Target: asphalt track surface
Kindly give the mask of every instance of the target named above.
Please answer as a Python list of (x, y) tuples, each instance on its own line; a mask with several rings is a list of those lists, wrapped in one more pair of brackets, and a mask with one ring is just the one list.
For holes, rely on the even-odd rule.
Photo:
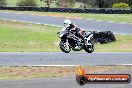
[(0, 81), (0, 88), (131, 88), (131, 86), (132, 84), (86, 84), (83, 86), (78, 85), (76, 82), (75, 77), (71, 77), (65, 78), (61, 77), (63, 78), (54, 78), (44, 79), (28, 80), (8, 80)]
[(28, 52), (22, 53), (16, 52), (12, 53), (14, 52), (2, 52), (4, 53), (0, 53), (0, 66), (37, 66), (60, 65), (121, 65), (125, 64), (130, 65), (132, 64), (132, 52), (126, 53), (91, 53), (93, 54), (86, 53), (76, 52), (72, 52), (68, 54), (61, 52), (33, 52), (35, 53), (31, 52), (27, 53)]
[[(88, 19), (75, 19), (71, 18), (72, 22), (76, 23), (79, 27), (83, 28), (90, 31), (111, 31), (115, 33), (122, 34), (127, 34), (132, 35), (132, 24), (124, 23), (111, 22), (105, 21), (100, 21)], [(7, 19), (12, 20), (23, 21), (30, 22), (34, 23), (47, 24), (58, 26), (63, 26), (63, 21), (67, 18), (59, 17), (43, 16), (34, 15), (22, 14), (17, 14), (13, 12), (0, 12), (0, 19)]]

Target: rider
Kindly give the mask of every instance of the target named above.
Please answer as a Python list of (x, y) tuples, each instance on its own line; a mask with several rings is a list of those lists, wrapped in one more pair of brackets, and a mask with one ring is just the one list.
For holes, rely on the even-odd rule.
[(64, 20), (64, 27), (69, 30), (75, 31), (77, 36), (78, 36), (83, 40), (84, 40), (83, 35), (83, 34), (85, 31), (85, 30), (80, 28), (74, 24), (68, 19)]

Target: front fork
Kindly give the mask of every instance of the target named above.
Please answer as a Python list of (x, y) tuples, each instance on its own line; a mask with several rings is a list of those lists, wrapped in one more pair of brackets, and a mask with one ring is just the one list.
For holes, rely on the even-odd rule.
[(86, 37), (84, 37), (85, 46), (86, 45), (93, 45), (92, 41), (93, 39), (93, 34), (90, 35)]
[(84, 40), (85, 43), (85, 47), (86, 45), (88, 49), (92, 51), (94, 49), (93, 38), (93, 34), (89, 35), (89, 36), (84, 38), (85, 42)]

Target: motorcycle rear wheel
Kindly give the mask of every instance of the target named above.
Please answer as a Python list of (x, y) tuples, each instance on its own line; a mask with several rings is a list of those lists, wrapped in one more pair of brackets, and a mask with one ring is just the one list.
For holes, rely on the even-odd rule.
[(89, 46), (84, 46), (84, 50), (88, 53), (92, 53), (94, 50), (94, 45), (92, 50), (91, 50), (87, 47)]

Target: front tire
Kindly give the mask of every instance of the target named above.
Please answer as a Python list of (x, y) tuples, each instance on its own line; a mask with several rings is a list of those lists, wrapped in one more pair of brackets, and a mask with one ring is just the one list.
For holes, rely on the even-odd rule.
[(67, 40), (66, 42), (64, 41), (60, 41), (60, 45), (59, 43), (60, 48), (63, 52), (68, 53), (71, 51), (71, 48)]

